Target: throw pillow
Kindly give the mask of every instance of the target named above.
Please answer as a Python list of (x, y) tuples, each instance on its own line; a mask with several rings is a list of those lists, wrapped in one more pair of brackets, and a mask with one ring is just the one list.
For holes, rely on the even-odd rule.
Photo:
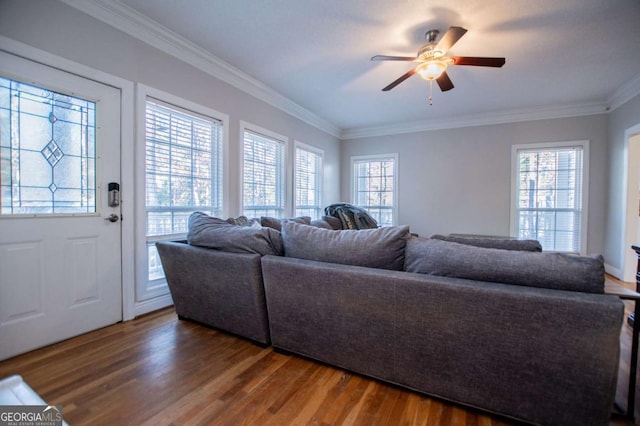
[(409, 237), (409, 226), (393, 226), (373, 229), (359, 230), (331, 230), (301, 225), (294, 222), (284, 222), (282, 230), (282, 234), (285, 256), (318, 261), (396, 270), (402, 270), (404, 263), (404, 255), (406, 242)]
[(407, 242), (405, 268), (406, 272), (413, 272), (491, 282), (527, 286), (594, 293), (604, 293), (604, 263), (601, 256), (577, 256), (560, 253), (517, 251), (478, 247), (435, 239), (413, 238)]
[(236, 253), (254, 253), (264, 255), (283, 255), (282, 239), (279, 232), (270, 228), (264, 227), (234, 225), (225, 220), (209, 216), (201, 212), (196, 212), (189, 216), (187, 242), (192, 245)]
[(264, 216), (260, 218), (260, 224), (264, 227), (269, 227), (278, 231), (281, 231), (282, 225), (283, 222), (288, 220), (293, 221), (298, 223), (310, 225), (311, 223), (311, 217), (307, 216), (303, 216), (291, 218), (281, 219), (273, 217), (264, 217)]
[(511, 250), (542, 252), (542, 245), (536, 240), (524, 240), (507, 237), (495, 237), (475, 235), (464, 235), (456, 234), (444, 235), (436, 234), (431, 236), (431, 238), (446, 241), (480, 247)]

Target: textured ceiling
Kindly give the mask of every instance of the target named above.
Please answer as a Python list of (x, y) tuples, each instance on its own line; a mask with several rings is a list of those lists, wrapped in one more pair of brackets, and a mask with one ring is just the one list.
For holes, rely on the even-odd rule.
[[(122, 4), (132, 8), (254, 78), (343, 130), (350, 130), (519, 112), (566, 109), (570, 110), (596, 104), (603, 105), (622, 87), (640, 76), (640, 2), (636, 0), (555, 0), (516, 1), (508, 0), (223, 0), (121, 0)], [(469, 31), (448, 53), (460, 56), (505, 56), (507, 64), (502, 68), (452, 67), (447, 71), (456, 88), (443, 94), (434, 84), (432, 107), (428, 104), (429, 84), (416, 75), (389, 92), (380, 90), (411, 68), (412, 62), (371, 62), (370, 58), (377, 54), (413, 56), (424, 42), (424, 32), (438, 28), (442, 35), (449, 26), (463, 26)]]

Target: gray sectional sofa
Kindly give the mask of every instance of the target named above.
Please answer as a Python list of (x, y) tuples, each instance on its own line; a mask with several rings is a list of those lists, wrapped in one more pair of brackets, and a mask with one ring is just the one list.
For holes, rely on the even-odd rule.
[[(607, 425), (612, 407), (619, 361), (619, 338), (624, 305), (617, 297), (603, 295), (604, 273), (601, 258), (569, 256), (539, 252), (539, 243), (495, 241), (500, 249), (489, 247), (485, 238), (453, 242), (443, 238), (412, 238), (407, 226), (355, 231), (338, 231), (285, 221), (277, 235), (257, 226), (253, 232), (262, 247), (265, 239), (280, 237), (282, 253), (233, 253), (181, 243), (157, 243), (178, 314), (264, 343), (270, 342), (274, 347), (444, 399), (504, 415), (524, 422), (546, 425)], [(221, 232), (222, 238), (234, 229), (222, 225), (223, 231), (214, 231), (209, 237)], [(207, 219), (201, 216), (193, 219), (199, 223)], [(192, 242), (198, 241), (198, 233), (192, 234)]]

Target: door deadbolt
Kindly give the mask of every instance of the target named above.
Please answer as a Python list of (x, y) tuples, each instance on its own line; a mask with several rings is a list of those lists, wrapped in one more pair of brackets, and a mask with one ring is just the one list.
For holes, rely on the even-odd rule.
[(119, 216), (116, 214), (112, 214), (105, 218), (105, 220), (106, 220), (113, 223), (113, 222), (117, 222), (119, 220)]

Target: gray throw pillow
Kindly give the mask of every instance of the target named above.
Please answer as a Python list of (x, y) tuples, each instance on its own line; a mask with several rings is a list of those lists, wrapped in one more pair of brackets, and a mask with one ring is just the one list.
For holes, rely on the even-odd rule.
[(333, 227), (326, 221), (322, 219), (318, 219), (320, 220), (312, 220), (311, 222), (311, 226), (314, 226), (320, 228), (331, 230), (333, 230)]
[(602, 256), (577, 256), (559, 253), (543, 252), (515, 251), (478, 247), (435, 239), (413, 238), (407, 242), (405, 257), (405, 271), (462, 278), (481, 281), (573, 291), (596, 293), (604, 293), (604, 264)]
[(282, 230), (282, 234), (285, 256), (324, 262), (344, 264), (394, 270), (403, 270), (404, 256), (406, 242), (409, 237), (409, 226), (393, 226), (373, 229), (357, 230), (331, 230), (302, 225), (292, 222), (284, 222)]
[(340, 230), (342, 229), (342, 225), (340, 219), (337, 218), (332, 216), (322, 216), (322, 219), (328, 223), (334, 230)]
[(281, 219), (273, 217), (264, 217), (264, 216), (260, 218), (260, 222), (261, 226), (271, 228), (281, 232), (282, 224), (283, 222), (289, 220), (294, 222), (308, 225), (311, 224), (311, 217), (307, 216), (302, 216), (298, 217)]
[(444, 235), (436, 234), (431, 236), (431, 238), (435, 239), (480, 247), (508, 250), (529, 251), (538, 252), (542, 252), (542, 246), (537, 240), (521, 239), (506, 237), (497, 237), (474, 235), (464, 235), (456, 234)]
[(282, 239), (279, 232), (271, 228), (256, 226), (242, 226), (230, 224), (225, 220), (209, 216), (201, 212), (195, 212), (189, 217), (187, 241), (191, 245), (210, 248), (235, 253), (254, 253), (264, 255), (283, 255)]

